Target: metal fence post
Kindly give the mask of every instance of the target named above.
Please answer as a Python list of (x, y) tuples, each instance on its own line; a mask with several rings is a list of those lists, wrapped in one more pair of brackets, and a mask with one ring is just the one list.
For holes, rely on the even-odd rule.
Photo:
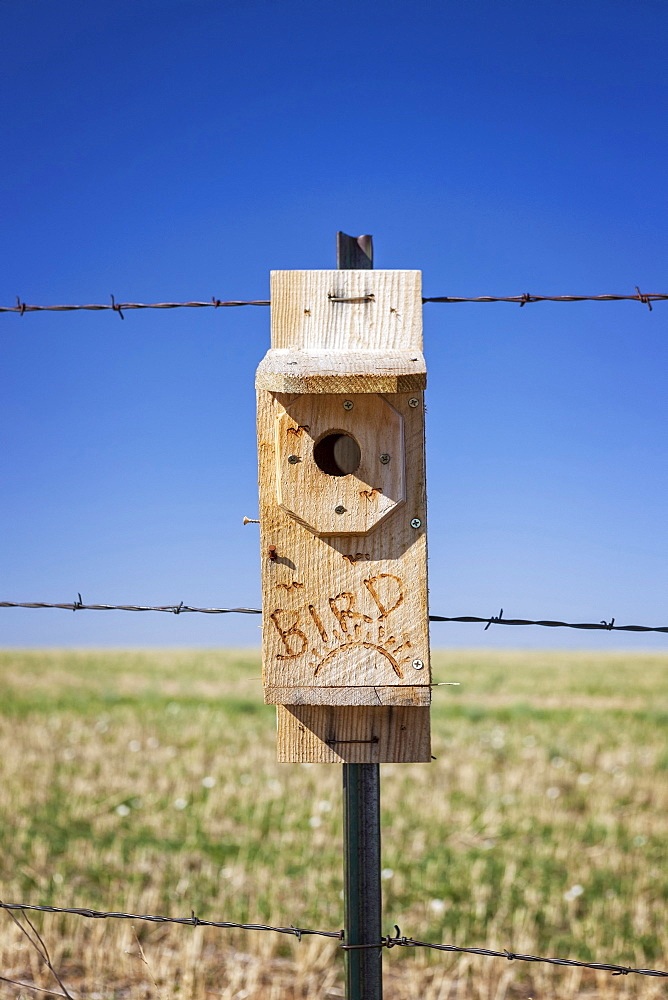
[[(378, 764), (343, 764), (344, 888), (344, 916), (346, 945), (380, 943), (382, 932), (380, 805), (380, 772)], [(382, 947), (353, 949), (345, 952), (346, 1000), (382, 1000)], [(351, 237), (339, 232), (337, 236), (337, 269), (369, 269), (373, 267), (373, 249), (371, 236)]]
[[(378, 764), (343, 764), (344, 820), (344, 903), (346, 944), (366, 944), (380, 942), (381, 938), (380, 831), (380, 773)], [(382, 1000), (382, 947), (354, 949), (346, 952), (346, 1000)]]

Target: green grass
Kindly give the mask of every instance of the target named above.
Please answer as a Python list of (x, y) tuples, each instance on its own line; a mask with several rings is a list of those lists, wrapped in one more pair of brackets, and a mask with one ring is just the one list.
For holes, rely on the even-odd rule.
[[(278, 765), (275, 760), (275, 711), (262, 704), (259, 658), (248, 652), (180, 651), (121, 652), (9, 651), (0, 654), (0, 895), (2, 900), (188, 915), (193, 908), (201, 918), (338, 928), (342, 926), (340, 766)], [(668, 656), (640, 654), (450, 652), (434, 656), (434, 679), (460, 681), (462, 686), (435, 688), (432, 717), (434, 761), (429, 765), (382, 765), (384, 924), (421, 939), (661, 968), (668, 968), (668, 872), (664, 863), (668, 816)], [(277, 996), (337, 996), (338, 954), (332, 944), (217, 931), (206, 934), (196, 958), (183, 956), (183, 934), (139, 924), (135, 929), (156, 961), (155, 975), (185, 996), (204, 997), (212, 981), (220, 983), (221, 949), (246, 949), (243, 976), (228, 954), (225, 976), (249, 996)], [(463, 983), (466, 996), (572, 996), (595, 987), (597, 996), (660, 996), (661, 979), (612, 979), (490, 960), (395, 951), (385, 957), (389, 982), (386, 997), (445, 997), (447, 984)], [(124, 958), (127, 929), (106, 930), (78, 918), (46, 918), (40, 923), (52, 948), (90, 989), (90, 977), (139, 991), (137, 965)], [(29, 974), (30, 956), (7, 921), (2, 965)]]

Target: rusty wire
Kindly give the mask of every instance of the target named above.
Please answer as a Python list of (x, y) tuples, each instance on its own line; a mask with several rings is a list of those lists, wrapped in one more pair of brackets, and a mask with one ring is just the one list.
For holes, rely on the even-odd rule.
[[(29, 602), (0, 601), (0, 608), (57, 609), (76, 611), (84, 610), (152, 612), (160, 612), (176, 614), (187, 613), (220, 614), (245, 614), (262, 615), (261, 609), (243, 608), (205, 608), (186, 605), (182, 602), (178, 604), (155, 606), (95, 604), (83, 604), (80, 593), (77, 601), (66, 603)], [(450, 616), (430, 615), (428, 620), (434, 622), (475, 623), (484, 624), (486, 631), (491, 625), (561, 627), (586, 630), (668, 633), (668, 626), (653, 627), (642, 625), (617, 625), (612, 617), (610, 621), (602, 620), (597, 623), (574, 623), (557, 620), (532, 620), (516, 618), (504, 618), (502, 608), (500, 614), (486, 617), (472, 616)]]
[(517, 953), (507, 949), (502, 951), (484, 948), (476, 948), (428, 942), (401, 935), (399, 927), (395, 925), (395, 935), (384, 936), (379, 943), (345, 945), (345, 930), (329, 931), (293, 926), (277, 926), (201, 919), (191, 910), (191, 917), (169, 917), (160, 915), (136, 914), (115, 911), (109, 912), (77, 907), (63, 907), (18, 903), (11, 904), (0, 901), (0, 908), (9, 911), (36, 911), (48, 913), (69, 914), (98, 919), (125, 919), (186, 926), (202, 926), (226, 929), (272, 932), (296, 937), (300, 941), (305, 936), (316, 936), (339, 940), (342, 950), (403, 947), (412, 948), (420, 947), (438, 951), (501, 958), (512, 960), (584, 968), (610, 972), (614, 975), (624, 975), (635, 974), (647, 976), (668, 978), (668, 972), (660, 970), (635, 968), (611, 963), (593, 962), (539, 956)]
[[(140, 309), (210, 308), (252, 306), (271, 306), (270, 300), (223, 300), (213, 297), (209, 300), (199, 301), (147, 303), (127, 302), (116, 302), (112, 294), (110, 304), (42, 305), (27, 304), (18, 297), (16, 306), (0, 306), (0, 313), (17, 313), (21, 315), (31, 312), (104, 311), (114, 311), (124, 320), (124, 311)], [(647, 306), (652, 312), (652, 302), (668, 300), (668, 293), (644, 293), (636, 286), (636, 294), (625, 295), (615, 294), (591, 295), (535, 295), (527, 292), (512, 296), (482, 296), (472, 297), (446, 296), (426, 297), (422, 298), (422, 303), (444, 303), (448, 304), (469, 303), (511, 303), (518, 304), (522, 307), (530, 303), (543, 302), (582, 302), (637, 301)], [(348, 301), (368, 301), (366, 298)]]
[(525, 293), (520, 295), (503, 297), (483, 296), (469, 298), (446, 296), (423, 298), (422, 303), (496, 303), (503, 302), (519, 304), (521, 307), (527, 304), (538, 302), (574, 302), (593, 301), (597, 302), (612, 301), (637, 301), (648, 306), (649, 310), (652, 311), (652, 302), (668, 300), (668, 294), (660, 293), (642, 293), (636, 285), (636, 295), (607, 294), (590, 296), (586, 295), (568, 295), (548, 296)]
[(252, 306), (270, 306), (270, 300), (253, 300), (249, 301), (231, 300), (221, 300), (215, 297), (205, 301), (170, 302), (152, 303), (116, 302), (112, 294), (110, 304), (53, 305), (45, 306), (28, 304), (17, 297), (17, 305), (12, 307), (0, 307), (0, 312), (17, 313), (21, 315), (30, 312), (41, 312), (48, 311), (55, 312), (78, 311), (114, 311), (124, 320), (124, 311), (142, 309), (208, 308)]

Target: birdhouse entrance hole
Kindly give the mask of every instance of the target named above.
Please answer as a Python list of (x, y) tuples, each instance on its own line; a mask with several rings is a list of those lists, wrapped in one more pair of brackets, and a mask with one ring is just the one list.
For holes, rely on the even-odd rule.
[(357, 442), (350, 435), (340, 432), (329, 432), (314, 445), (313, 453), (315, 462), (319, 469), (327, 475), (339, 477), (352, 474), (357, 470), (361, 462), (361, 451)]

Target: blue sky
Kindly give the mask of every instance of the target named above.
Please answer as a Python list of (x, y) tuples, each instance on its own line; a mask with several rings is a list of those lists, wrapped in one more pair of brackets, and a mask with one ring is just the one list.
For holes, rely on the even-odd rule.
[[(663, 0), (353, 3), (108, 0), (24, 0), (0, 7), (2, 121), (0, 302), (62, 303), (239, 298), (267, 298), (269, 270), (333, 267), (335, 231), (374, 234), (376, 267), (422, 269), (425, 295), (597, 294), (668, 291), (668, 213), (665, 193), (668, 8)], [(432, 613), (505, 616), (668, 624), (666, 412), (667, 304), (637, 304), (424, 305), (427, 365), (430, 600)], [(2, 463), (0, 572), (2, 599), (123, 603), (259, 606), (258, 530), (240, 522), (257, 511), (253, 378), (269, 342), (269, 309), (259, 309), (112, 313), (0, 315)], [(17, 646), (258, 645), (255, 618), (0, 610), (0, 644)], [(666, 649), (665, 637), (442, 624), (433, 627), (433, 645)]]

